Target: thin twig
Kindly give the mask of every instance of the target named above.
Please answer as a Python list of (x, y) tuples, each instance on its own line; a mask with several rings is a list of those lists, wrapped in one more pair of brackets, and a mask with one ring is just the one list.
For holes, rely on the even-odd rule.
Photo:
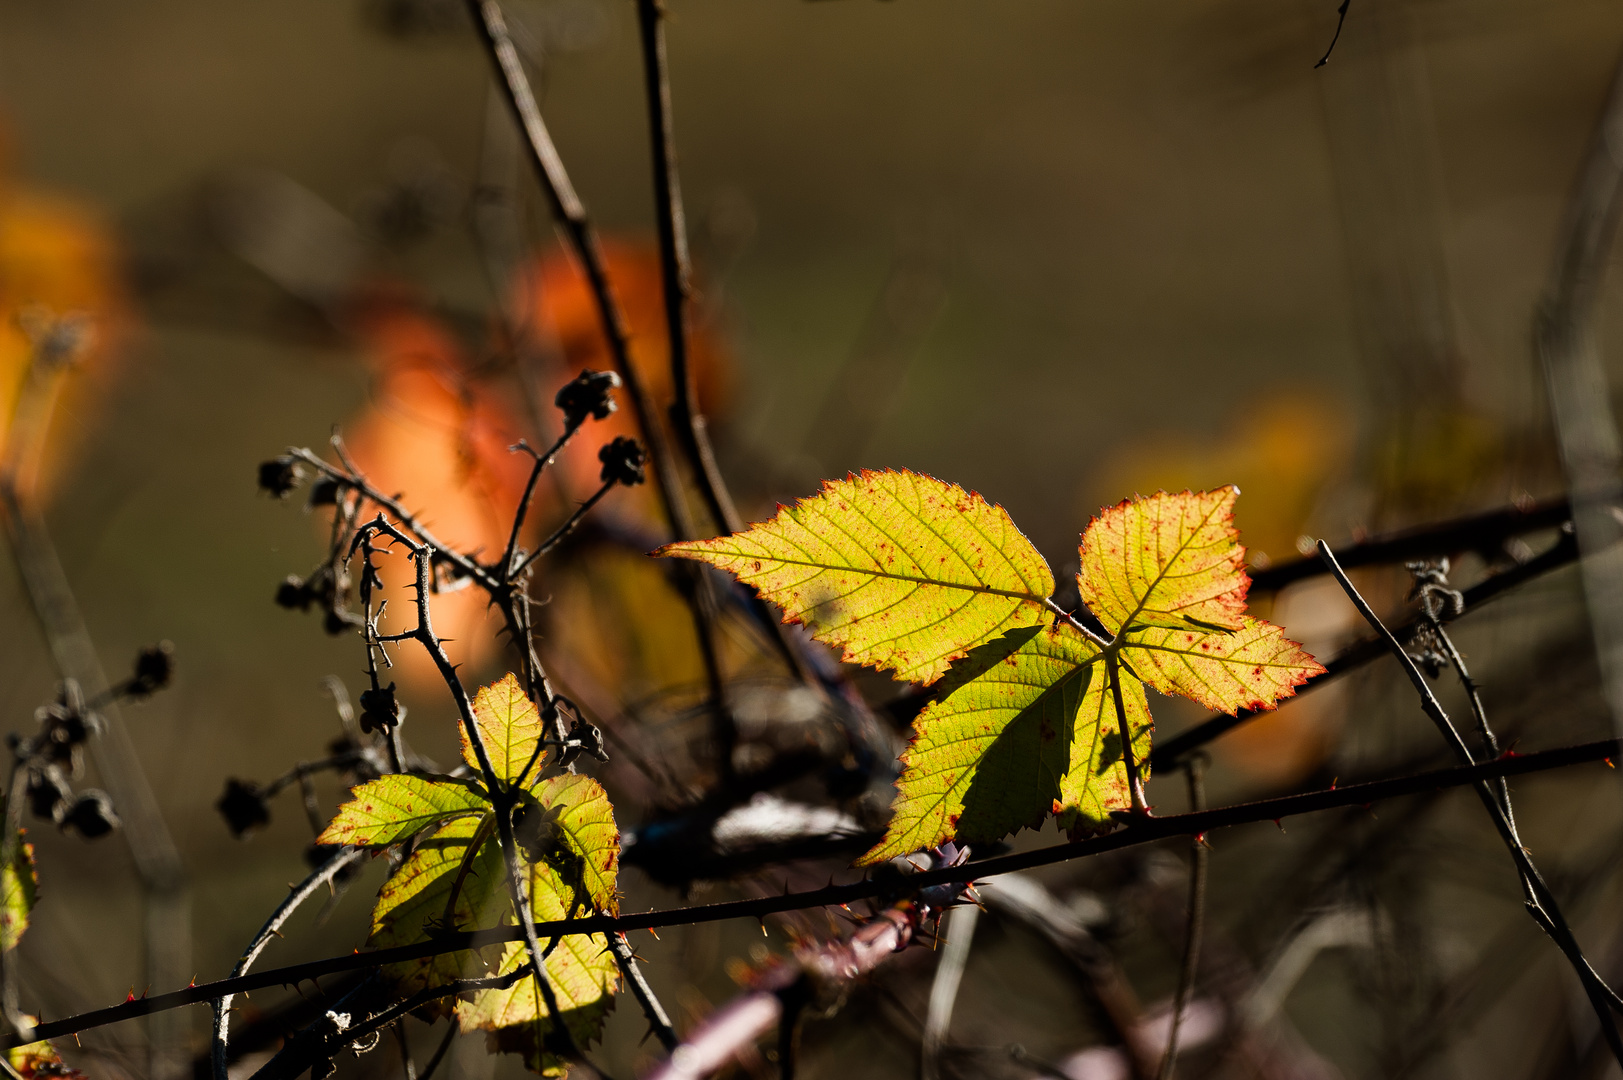
[[(1192, 813), (1151, 817), (1097, 838), (1048, 846), (910, 875), (905, 885), (910, 888), (975, 881), (1160, 841), (1177, 836), (1191, 836), (1219, 829), (1351, 806), (1368, 806), (1383, 800), (1479, 783), (1502, 776), (1524, 775), (1623, 757), (1623, 740), (1607, 739), (1383, 780), (1354, 784)], [(427, 941), (364, 953), (345, 954), (173, 991), (37, 1025), (35, 1037), (48, 1039), (217, 998), (222, 995), (291, 984), (339, 972), (362, 970), (517, 940), (525, 936), (519, 927), (509, 926), (487, 930), (449, 932)], [(774, 913), (845, 904), (892, 894), (899, 886), (892, 878), (876, 878), (804, 892), (616, 916), (598, 915), (533, 924), (533, 933), (546, 936), (610, 933), (739, 919), (757, 919)], [(0, 1037), (0, 1050), (19, 1044), (14, 1037)]]
[(641, 971), (634, 951), (623, 933), (616, 933), (609, 936), (610, 944), (622, 973), (649, 1022), (652, 1032), (667, 1052), (674, 1051), (680, 1043), (668, 1015)]
[[(1174, 1074), (1179, 1046), (1179, 1036), (1184, 1012), (1191, 997), (1197, 972), (1204, 923), (1209, 852), (1202, 836), (1197, 836), (1191, 845), (1190, 862), (1190, 886), (1185, 944), (1178, 984), (1173, 1000), (1166, 1050), (1159, 1069), (1158, 1080), (1171, 1080)], [(1191, 813), (1205, 809), (1204, 776), (1205, 760), (1197, 754), (1185, 765)]]
[[(305, 901), (344, 869), (356, 862), (367, 853), (362, 847), (334, 854), (297, 886), (290, 893), (273, 912), (233, 968), (231, 977), (239, 978), (245, 974), (272, 939), (279, 936), (281, 927)], [(228, 1062), (227, 1057), (232, 994), (226, 994), (214, 1000), (211, 1060), (215, 1080), (228, 1080)]]
[[(1577, 556), (1577, 547), (1570, 532), (1563, 532), (1555, 545), (1531, 560), (1490, 577), (1462, 593), (1464, 604), (1461, 613), (1443, 612), (1444, 621), (1451, 621), (1520, 585), (1573, 562)], [(1237, 727), (1269, 713), (1243, 709), (1234, 714), (1219, 714), (1159, 744), (1152, 750), (1150, 761), (1154, 770), (1161, 771), (1175, 767), (1186, 757)], [(1326, 670), (1295, 689), (1298, 697), (1386, 654), (1387, 647), (1384, 641), (1371, 639), (1348, 647), (1325, 663)], [(1393, 632), (1406, 637), (1420, 623), (1417, 618), (1397, 627)]]
[[(1485, 778), (1472, 783), (1531, 893), (1530, 913), (1568, 958), (1594, 1009), (1602, 1031), (1619, 1064), (1623, 1064), (1623, 1037), (1619, 1033), (1611, 1010), (1617, 997), (1588, 963), (1569, 926), (1560, 915), (1558, 904), (1518, 838), (1497, 796)], [(1434, 724), (1457, 759), (1469, 765), (1474, 758), (1414, 662), (1397, 638), (1387, 629), (1338, 564), (1331, 549), (1321, 539), (1317, 550), (1363, 617), (1385, 641), (1419, 695), (1423, 711)]]

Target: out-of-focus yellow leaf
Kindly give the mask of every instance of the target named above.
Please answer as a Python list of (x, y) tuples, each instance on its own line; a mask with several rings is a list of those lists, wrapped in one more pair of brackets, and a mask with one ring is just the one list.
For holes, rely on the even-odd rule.
[(0, 869), (0, 952), (13, 950), (28, 926), (31, 912), (37, 897), (37, 878), (33, 856), (33, 846), (22, 839), (20, 833), (15, 839), (15, 852), (10, 864)]

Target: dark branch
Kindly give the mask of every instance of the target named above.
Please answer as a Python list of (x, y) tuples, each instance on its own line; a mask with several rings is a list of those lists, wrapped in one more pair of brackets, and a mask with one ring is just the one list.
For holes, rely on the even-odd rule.
[[(1612, 759), (1623, 753), (1623, 741), (1610, 739), (1520, 755), (1512, 754), (1491, 761), (1190, 813), (1150, 818), (1104, 836), (1073, 843), (1064, 843), (908, 876), (905, 882), (887, 875), (800, 893), (617, 916), (599, 915), (534, 924), (537, 936), (609, 933), (738, 919), (757, 919), (772, 914), (884, 897), (898, 890), (972, 881), (1146, 844), (1178, 836), (1192, 836), (1218, 829), (1350, 806), (1366, 806), (1382, 800)], [(361, 970), (521, 939), (517, 926), (489, 930), (447, 933), (422, 942), (372, 952), (347, 954), (195, 986), (36, 1025), (36, 1038), (52, 1038), (246, 991), (290, 985), (339, 972)], [(19, 1044), (13, 1039), (0, 1038), (0, 1050)]]

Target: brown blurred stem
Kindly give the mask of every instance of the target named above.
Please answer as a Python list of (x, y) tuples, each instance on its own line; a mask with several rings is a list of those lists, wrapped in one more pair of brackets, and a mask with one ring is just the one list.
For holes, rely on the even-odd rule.
[[(106, 701), (98, 710), (104, 721), (102, 733), (88, 742), (99, 775), (120, 816), (146, 902), (144, 934), (146, 977), (159, 984), (189, 977), (191, 949), (190, 900), (183, 863), (138, 758), (72, 588), (34, 498), (35, 478), (61, 379), (76, 357), (53, 353), (37, 340), (13, 413), (0, 470), (0, 509), (15, 564), (61, 677), (77, 681), (89, 701)], [(154, 1080), (171, 1080), (185, 1069), (188, 1026), (183, 1018), (168, 1018), (151, 1026), (148, 1074)]]
[[(1209, 852), (1202, 834), (1192, 840), (1190, 860), (1190, 884), (1185, 945), (1177, 988), (1173, 1000), (1166, 1048), (1158, 1074), (1158, 1080), (1171, 1080), (1174, 1074), (1178, 1052), (1181, 1022), (1192, 993), (1197, 971), (1204, 925)], [(1203, 755), (1194, 755), (1185, 766), (1191, 813), (1205, 810), (1204, 770), (1205, 760)]]
[(1623, 67), (1619, 66), (1581, 166), (1556, 244), (1557, 254), (1534, 318), (1534, 350), (1544, 375), (1551, 413), (1572, 504), (1589, 616), (1602, 674), (1603, 688), (1616, 730), (1623, 733), (1623, 549), (1616, 542), (1623, 532), (1618, 510), (1623, 500), (1623, 450), (1611, 404), (1612, 398), (1597, 339), (1596, 315), (1623, 199), (1623, 161), (1617, 148), (1623, 144)]
[(675, 145), (662, 0), (637, 0), (652, 148), (654, 190), (669, 352), (675, 395), (671, 411), (678, 440), (683, 443), (702, 494), (718, 528), (731, 535), (744, 527), (718, 468), (703, 417), (698, 408), (688, 349), (688, 311), (692, 288), (690, 262)]
[[(1529, 913), (1554, 941), (1567, 958), (1588, 997), (1607, 1042), (1619, 1064), (1623, 1066), (1623, 1037), (1619, 1033), (1611, 1010), (1623, 1003), (1587, 961), (1572, 931), (1561, 914), (1555, 898), (1520, 841), (1514, 827), (1487, 779), (1479, 779), (1472, 784), (1513, 860), (1526, 888)], [(1397, 638), (1388, 630), (1337, 563), (1329, 546), (1320, 540), (1317, 551), (1362, 616), (1383, 639), (1416, 690), (1423, 709), (1457, 759), (1466, 766), (1475, 763), (1471, 753), (1414, 662)]]
[[(656, 217), (658, 228), (664, 308), (675, 399), (671, 408), (672, 423), (716, 527), (725, 535), (740, 532), (744, 526), (717, 463), (705, 419), (698, 407), (695, 380), (690, 364), (689, 327), (692, 276), (677, 158), (664, 23), (664, 0), (637, 0), (650, 130)], [(810, 681), (809, 671), (786, 627), (757, 594), (752, 598), (756, 616), (770, 631), (775, 647), (792, 674), (804, 682)]]
[[(537, 175), (566, 237), (585, 274), (612, 355), (647, 444), (663, 506), (674, 536), (681, 541), (697, 535), (684, 495), (684, 489), (652, 397), (632, 362), (628, 325), (608, 277), (597, 233), (574, 189), (539, 110), (523, 66), (509, 34), (500, 5), (494, 0), (467, 0), (475, 22), (507, 93), (507, 100), (525, 134)], [(736, 729), (724, 699), (715, 628), (715, 605), (709, 599), (706, 578), (695, 569), (683, 591), (691, 610), (709, 687), (719, 770), (723, 777), (731, 775)]]

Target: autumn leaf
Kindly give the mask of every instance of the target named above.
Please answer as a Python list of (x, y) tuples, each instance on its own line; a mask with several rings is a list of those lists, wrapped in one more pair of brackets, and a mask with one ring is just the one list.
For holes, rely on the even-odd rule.
[(960, 487), (905, 470), (871, 472), (825, 483), (821, 492), (736, 535), (663, 546), (654, 555), (691, 557), (728, 571), (783, 609), (785, 620), (802, 622), (816, 638), (843, 648), (845, 660), (893, 670), (900, 679), (929, 683), (939, 680), (953, 660), (1011, 630), (1041, 623), (1054, 582), (1046, 562), (1001, 508)]
[[(479, 930), (503, 924), (511, 908), (504, 878), (505, 868), (489, 814), (452, 820), (421, 842), (383, 885), (373, 910), (369, 947), (385, 948), (419, 941), (437, 929)], [(468, 950), (415, 959), (386, 969), (406, 994), (482, 972), (500, 951), (493, 945), (476, 954)], [(450, 1004), (441, 1002), (429, 1007), (436, 1016), (450, 1015)], [(446, 920), (447, 908), (454, 889), (456, 900)]]
[(15, 852), (10, 864), (0, 870), (0, 953), (14, 949), (29, 924), (30, 916), (37, 895), (37, 878), (33, 856), (33, 846), (23, 840), (20, 834), (15, 838)]
[[(85, 1074), (66, 1065), (53, 1045), (45, 1040), (11, 1048), (4, 1052), (6, 1062), (21, 1080), (85, 1080)], [(38, 1024), (38, 1018), (24, 1014), (23, 1019), (30, 1024)]]
[(990, 841), (1056, 814), (1074, 837), (1112, 827), (1112, 812), (1133, 805), (1122, 735), (1128, 730), (1139, 779), (1146, 778), (1152, 722), (1143, 684), (1225, 711), (1270, 708), (1322, 668), (1279, 628), (1245, 614), (1248, 578), (1232, 517), (1236, 488), (1138, 497), (1102, 511), (1082, 536), (1078, 584), (1081, 596), (1108, 633), (1101, 638), (1066, 617), (1048, 618), (1053, 581), (1045, 562), (1003, 510), (954, 485), (901, 470), (826, 481), (822, 492), (735, 536), (668, 545), (654, 554), (704, 560), (756, 588), (819, 639), (844, 648), (845, 659), (894, 670), (900, 678), (930, 683), (946, 673), (933, 702), (916, 718), (902, 765), (893, 817), (882, 841), (858, 862), (873, 863), (956, 839)]
[(1249, 579), (1242, 570), (1244, 554), (1231, 520), (1237, 489), (1230, 487), (1203, 493), (1164, 493), (1126, 501), (1101, 513), (1082, 536), (1078, 585), (1082, 598), (1114, 637), (1123, 665), (1162, 693), (1187, 697), (1209, 708), (1233, 714), (1241, 709), (1270, 709), (1323, 668), (1277, 627), (1244, 614)]
[(581, 775), (561, 774), (536, 783), (530, 790), (546, 811), (556, 838), (567, 852), (591, 908), (618, 916), (617, 874), (620, 851), (620, 836), (607, 794), (597, 781)]
[[(497, 778), (503, 781), (516, 781), (521, 773), (536, 762), (538, 748), (544, 735), (543, 724), (536, 706), (527, 696), (516, 675), (509, 673), (501, 680), (478, 691), (473, 702), (474, 717), (485, 749)], [(477, 773), (481, 768), (465, 728), (460, 728), (462, 756)]]
[(398, 773), (369, 781), (354, 789), (351, 800), (342, 805), (338, 813), (317, 839), (317, 844), (368, 847), (386, 847), (402, 841), (430, 826), (451, 818), (477, 813), (489, 808), (488, 800), (470, 781), (447, 778), (432, 778)]
[(1164, 493), (1145, 499), (1128, 500), (1101, 512), (1088, 528), (1082, 542), (1078, 584), (1089, 607), (1112, 632), (1143, 625), (1184, 629), (1239, 629), (1249, 580), (1243, 569), (1244, 552), (1231, 519), (1237, 490), (1229, 487), (1198, 495), (1171, 496)]

